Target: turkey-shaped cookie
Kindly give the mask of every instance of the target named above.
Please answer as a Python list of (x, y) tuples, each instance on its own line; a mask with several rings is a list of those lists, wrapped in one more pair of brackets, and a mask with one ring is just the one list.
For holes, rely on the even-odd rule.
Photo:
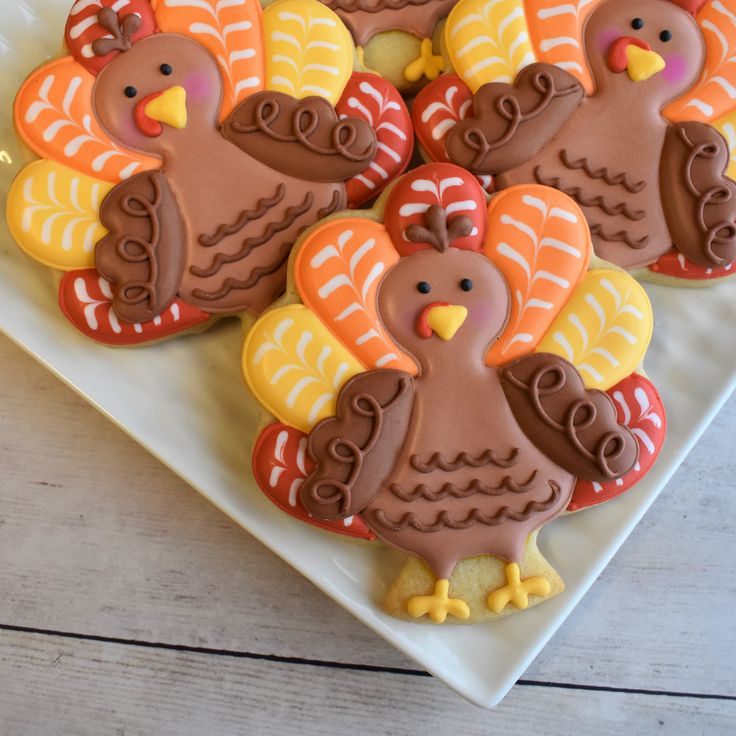
[[(733, 125), (736, 77), (736, 0), (599, 0), (562, 3), (557, 0), (502, 0), (497, 4), (478, 0), (461, 0), (453, 10), (446, 25), (446, 45), (457, 73), (426, 88), (412, 110), (418, 137), (428, 157), (454, 162), (479, 175), (493, 176), (498, 190), (524, 182), (554, 186), (578, 201), (589, 222), (596, 255), (651, 280), (683, 280), (698, 286), (732, 275), (736, 252), (736, 184), (726, 174), (735, 170), (728, 146), (736, 141)], [(504, 8), (514, 22), (500, 27), (491, 16), (489, 7)]]
[(315, 0), (280, 0), (263, 12), (257, 0), (226, 2), (203, 0), (78, 0), (71, 9), (64, 38), (71, 55), (52, 61), (33, 72), (16, 95), (15, 122), (21, 137), (41, 159), (21, 170), (10, 191), (7, 210), (10, 229), (21, 247), (42, 263), (65, 272), (58, 297), (64, 313), (82, 331), (101, 342), (124, 345), (156, 340), (204, 325), (218, 316), (239, 313), (257, 315), (283, 292), (288, 254), (300, 231), (332, 212), (370, 199), (409, 162), (412, 145), (409, 114), (394, 87), (374, 74), (352, 74), (354, 48), (348, 31), (334, 13)]
[[(558, 190), (538, 185), (517, 186), (492, 197), (489, 207), (475, 177), (452, 164), (429, 164), (402, 177), (380, 210), (332, 220), (311, 229), (295, 247), (287, 298), (256, 321), (244, 344), (243, 369), (248, 385), (273, 420), (255, 442), (253, 472), (264, 493), (292, 515), (356, 536), (383, 540), (415, 556), (390, 589), (385, 607), (399, 617), (478, 621), (522, 609), (560, 592), (564, 584), (536, 548), (536, 531), (571, 505), (577, 509), (608, 499), (629, 487), (648, 470), (663, 441), (664, 416), (657, 392), (637, 371), (650, 339), (653, 315), (643, 287), (622, 270), (589, 269), (591, 238), (579, 206)], [(648, 417), (616, 410), (633, 395), (649, 399)]]

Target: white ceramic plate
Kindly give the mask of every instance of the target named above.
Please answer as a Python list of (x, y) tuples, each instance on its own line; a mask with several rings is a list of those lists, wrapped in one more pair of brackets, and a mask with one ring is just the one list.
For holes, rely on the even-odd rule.
[[(540, 535), (540, 548), (568, 584), (564, 594), (530, 611), (489, 625), (440, 627), (399, 622), (383, 614), (378, 604), (397, 564), (396, 553), (381, 546), (348, 542), (290, 519), (265, 499), (252, 481), (245, 447), (259, 414), (247, 394), (239, 372), (241, 335), (237, 320), (224, 323), (204, 335), (178, 339), (158, 347), (136, 350), (114, 350), (95, 345), (80, 335), (61, 317), (50, 272), (19, 253), (4, 224), (0, 233), (0, 329), (106, 415), (197, 490), (371, 628), (474, 703), (488, 708), (498, 703), (573, 609), (635, 526), (736, 385), (736, 283), (701, 291), (648, 287), (658, 321), (646, 368), (661, 392), (669, 412), (669, 436), (658, 465), (634, 491), (604, 506), (554, 521)], [(33, 67), (57, 50), (70, 0), (0, 0), (2, 23), (0, 39), (2, 118), (0, 122), (0, 185), (4, 203), (10, 181), (22, 162), (11, 124), (11, 104), (15, 90)]]

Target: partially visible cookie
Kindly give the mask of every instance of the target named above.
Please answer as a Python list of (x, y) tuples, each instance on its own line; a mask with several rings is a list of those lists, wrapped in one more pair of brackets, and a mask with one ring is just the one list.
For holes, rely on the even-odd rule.
[(591, 238), (581, 210), (567, 195), (540, 185), (517, 186), (493, 197), (489, 206), (476, 178), (454, 165), (430, 163), (403, 176), (373, 211), (335, 214), (303, 235), (291, 256), (287, 296), (252, 325), (243, 348), (243, 370), (249, 388), (265, 409), (265, 427), (252, 453), (254, 474), (264, 493), (296, 518), (361, 539), (377, 539), (407, 552), (412, 559), (390, 588), (384, 607), (394, 615), (415, 620), (478, 622), (522, 610), (560, 593), (565, 585), (537, 548), (537, 531), (562, 513), (609, 500), (630, 487), (648, 471), (664, 439), (664, 416), (658, 395), (639, 369), (652, 332), (651, 306), (641, 286), (625, 272), (591, 264)]
[(734, 98), (723, 90), (736, 84), (736, 75), (726, 61), (736, 55), (736, 37), (731, 32), (736, 3), (705, 0), (599, 0), (557, 14), (551, 1), (518, 0), (497, 6), (518, 11), (513, 24), (502, 30), (480, 0), (459, 0), (449, 16), (445, 32), (446, 48), (456, 74), (439, 80), (423, 90), (413, 106), (415, 126), (425, 157), (455, 162), (475, 174), (492, 180), (495, 191), (526, 183), (549, 185), (566, 193), (580, 205), (589, 222), (596, 254), (642, 279), (691, 286), (705, 286), (732, 276), (736, 259), (736, 183), (730, 178), (736, 169), (728, 143), (733, 143)]

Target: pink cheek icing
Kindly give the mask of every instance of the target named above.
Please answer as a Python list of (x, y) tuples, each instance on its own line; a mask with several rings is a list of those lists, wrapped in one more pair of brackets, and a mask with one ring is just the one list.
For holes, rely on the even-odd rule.
[(676, 84), (682, 81), (688, 73), (687, 61), (684, 57), (678, 54), (673, 54), (665, 57), (666, 66), (662, 72), (662, 76), (668, 83)]
[(201, 72), (190, 72), (184, 79), (183, 85), (186, 91), (188, 100), (195, 103), (206, 100), (212, 94), (212, 86), (209, 74)]
[(619, 29), (615, 27), (609, 27), (601, 30), (597, 38), (597, 45), (598, 49), (601, 54), (606, 54), (615, 40), (623, 35)]

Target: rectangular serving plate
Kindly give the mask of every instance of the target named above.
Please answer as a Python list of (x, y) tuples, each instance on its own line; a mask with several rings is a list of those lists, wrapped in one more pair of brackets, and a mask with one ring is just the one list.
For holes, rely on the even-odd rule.
[[(237, 320), (224, 321), (208, 332), (141, 349), (112, 349), (98, 346), (77, 333), (60, 314), (51, 272), (21, 254), (3, 224), (0, 234), (0, 330), (39, 361), (203, 495), (351, 613), (439, 679), (479, 706), (492, 707), (503, 698), (604, 569), (736, 386), (736, 284), (724, 284), (704, 291), (647, 286), (656, 314), (656, 330), (645, 368), (662, 394), (669, 413), (668, 439), (655, 469), (634, 490), (611, 503), (556, 520), (540, 533), (540, 548), (567, 583), (564, 594), (521, 615), (478, 626), (434, 626), (399, 622), (381, 612), (380, 603), (397, 557), (380, 544), (352, 543), (290, 519), (264, 498), (252, 479), (247, 451), (260, 412), (246, 391), (240, 372), (241, 329)], [(2, 117), (0, 121), (0, 186), (4, 203), (11, 180), (23, 163), (10, 118), (13, 94), (28, 72), (57, 49), (69, 3), (40, 0), (13, 2), (2, 2), (4, 24), (0, 38)]]

